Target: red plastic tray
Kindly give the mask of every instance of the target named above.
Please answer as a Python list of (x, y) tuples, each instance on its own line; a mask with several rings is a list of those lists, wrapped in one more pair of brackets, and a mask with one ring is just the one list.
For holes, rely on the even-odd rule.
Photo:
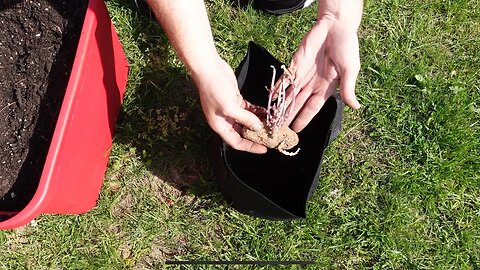
[(0, 229), (10, 229), (25, 225), (42, 213), (76, 214), (86, 212), (93, 208), (96, 204), (104, 177), (107, 165), (115, 129), (115, 125), (121, 105), (126, 85), (128, 72), (128, 64), (103, 0), (90, 0), (88, 6), (72, 70), (50, 147), (36, 193), (28, 205), (20, 212), (8, 219), (0, 222)]

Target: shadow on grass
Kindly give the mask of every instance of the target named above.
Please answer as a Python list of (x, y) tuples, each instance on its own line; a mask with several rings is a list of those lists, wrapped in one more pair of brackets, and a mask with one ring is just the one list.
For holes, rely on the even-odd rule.
[[(145, 59), (145, 64), (140, 70), (132, 71), (130, 75), (130, 83), (134, 84), (126, 95), (117, 127), (116, 143), (133, 147), (150, 172), (166, 183), (184, 193), (188, 192), (198, 195), (206, 195), (216, 192), (216, 184), (213, 180), (209, 158), (209, 139), (212, 133), (205, 120), (194, 84), (186, 73), (185, 69), (174, 65), (172, 60), (173, 54), (168, 41), (157, 22), (147, 14), (137, 9), (134, 2), (125, 1), (125, 7), (139, 13), (142, 29), (137, 29), (137, 44)], [(135, 63), (136, 59), (130, 59), (130, 63)]]

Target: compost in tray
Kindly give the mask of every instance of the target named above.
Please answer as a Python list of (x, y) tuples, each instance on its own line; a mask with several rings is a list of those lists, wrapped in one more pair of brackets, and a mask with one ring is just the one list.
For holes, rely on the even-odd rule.
[(27, 1), (3, 0), (0, 5), (0, 89), (0, 211), (19, 211), (29, 202), (35, 193), (43, 168), (55, 127), (57, 118), (67, 86), (81, 31), (88, 1), (49, 1), (43, 0)]

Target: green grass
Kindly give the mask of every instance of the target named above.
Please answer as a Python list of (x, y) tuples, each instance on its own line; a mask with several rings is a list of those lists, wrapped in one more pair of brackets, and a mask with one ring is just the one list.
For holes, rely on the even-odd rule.
[[(37, 225), (0, 232), (0, 269), (184, 269), (163, 265), (166, 260), (316, 260), (318, 264), (307, 269), (480, 269), (480, 56), (480, 4), (476, 1), (409, 1), (385, 0), (367, 2), (360, 32), (362, 67), (356, 90), (363, 106), (359, 111), (346, 110), (343, 131), (326, 152), (319, 187), (308, 205), (307, 219), (290, 222), (271, 222), (242, 215), (228, 206), (215, 184), (208, 159), (210, 131), (203, 117), (192, 83), (156, 22), (139, 15), (128, 0), (109, 0), (107, 4), (131, 66), (127, 91), (108, 170), (97, 207), (84, 215), (43, 215), (36, 219)], [(259, 42), (281, 60), (287, 63), (298, 43), (315, 19), (315, 7), (284, 16), (268, 16), (250, 8), (240, 9), (230, 6), (226, 0), (212, 0), (207, 3), (218, 50), (232, 66), (239, 65), (250, 39)], [(260, 265), (251, 269), (274, 269)], [(219, 269), (212, 266), (204, 266), (200, 269)], [(290, 265), (281, 269), (299, 269)], [(239, 266), (228, 269), (246, 269)]]

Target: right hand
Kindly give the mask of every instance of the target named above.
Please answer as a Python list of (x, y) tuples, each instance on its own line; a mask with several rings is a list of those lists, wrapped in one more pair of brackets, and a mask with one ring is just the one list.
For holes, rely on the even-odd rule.
[(222, 59), (218, 56), (212, 63), (206, 64), (204, 69), (193, 74), (192, 75), (198, 90), (203, 111), (207, 121), (211, 128), (229, 145), (235, 149), (259, 154), (268, 151), (265, 146), (244, 139), (241, 135), (242, 126), (255, 130), (259, 130), (262, 126), (262, 122), (255, 114), (260, 108), (245, 101), (238, 90), (237, 81), (231, 67)]

